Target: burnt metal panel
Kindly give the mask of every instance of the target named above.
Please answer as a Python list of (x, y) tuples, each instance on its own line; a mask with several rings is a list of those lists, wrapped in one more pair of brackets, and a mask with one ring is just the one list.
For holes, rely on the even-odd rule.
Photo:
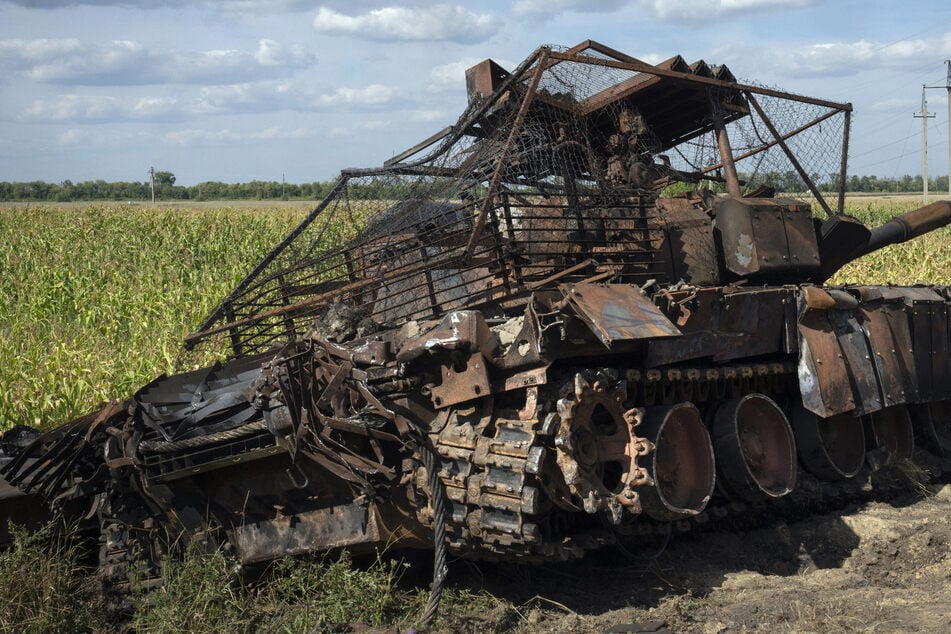
[(903, 370), (903, 379), (905, 386), (905, 402), (918, 402), (919, 398), (917, 371), (911, 334), (910, 321), (900, 299), (899, 304), (891, 306), (885, 314), (893, 338), (896, 355)]
[(0, 518), (4, 518), (0, 525), (0, 546), (9, 546), (13, 540), (13, 536), (10, 532), (10, 528), (14, 526), (26, 527), (32, 530), (37, 530), (52, 519), (50, 509), (37, 494), (24, 492), (18, 488), (10, 485), (4, 478), (0, 477)]
[(465, 362), (465, 368), (458, 371), (452, 363), (446, 363), (441, 367), (442, 382), (432, 388), (432, 397), (434, 404), (437, 408), (442, 408), (485, 396), (491, 393), (485, 359), (481, 353), (477, 351), (470, 355)]
[[(847, 307), (841, 301), (835, 309), (814, 301), (813, 308), (805, 307), (800, 322), (800, 334), (807, 347), (802, 350), (800, 358), (800, 385), (807, 408), (824, 417), (853, 409), (861, 415), (899, 404), (924, 402), (946, 398), (951, 368), (949, 362), (949, 318), (947, 302), (930, 287), (863, 286), (846, 289), (827, 289), (830, 296), (857, 294), (863, 301), (855, 307)], [(846, 383), (851, 386), (851, 402), (846, 397)]]
[(816, 230), (811, 213), (805, 208), (791, 204), (783, 213), (784, 224), (789, 253), (789, 265), (793, 268), (804, 272), (818, 270), (820, 266), (820, 258)]
[(918, 402), (934, 400), (945, 389), (936, 381), (934, 356), (939, 346), (947, 350), (947, 342), (940, 341), (942, 337), (938, 332), (938, 321), (947, 323), (946, 317), (936, 315), (936, 307), (944, 304), (944, 299), (933, 290), (926, 287), (911, 287), (902, 289), (905, 300), (905, 305), (911, 328), (911, 345), (914, 357), (918, 392)]
[(662, 366), (694, 359), (712, 357), (716, 348), (717, 340), (713, 332), (707, 331), (690, 332), (674, 339), (661, 339), (651, 340), (648, 344), (645, 362), (647, 367)]
[(826, 313), (833, 328), (840, 349), (839, 353), (847, 365), (855, 399), (855, 410), (857, 414), (865, 414), (882, 409), (881, 395), (879, 389), (874, 365), (871, 359), (872, 353), (868, 345), (863, 331), (856, 317), (856, 312), (843, 310), (831, 310)]
[(768, 290), (743, 291), (722, 294), (722, 307), (719, 315), (715, 360), (720, 361), (780, 352), (784, 349), (785, 310), (782, 302), (784, 291), (772, 289)]
[(906, 359), (900, 348), (900, 343), (896, 338), (890, 325), (889, 313), (899, 310), (899, 317), (903, 317), (901, 307), (890, 306), (880, 302), (873, 304), (864, 304), (861, 308), (861, 324), (870, 348), (873, 352), (872, 359), (875, 366), (883, 404), (887, 407), (907, 402), (908, 396), (916, 393), (914, 386), (909, 380), (911, 375), (907, 372)]
[(946, 318), (944, 326), (945, 336), (949, 344), (947, 352), (944, 357), (943, 362), (942, 375), (942, 383), (944, 387), (944, 399), (951, 399), (951, 309), (949, 309), (949, 302), (945, 301), (945, 308)]
[(949, 372), (949, 343), (948, 320), (948, 304), (944, 301), (932, 303), (932, 348), (931, 352), (933, 387), (933, 400), (950, 398), (951, 394), (951, 372)]
[(922, 402), (931, 400), (934, 391), (930, 350), (932, 346), (932, 327), (930, 309), (930, 305), (909, 300), (908, 311), (911, 324), (912, 341), (918, 386), (918, 399)]
[(578, 283), (558, 286), (562, 293), (581, 318), (604, 345), (610, 347), (613, 342), (638, 340), (679, 336), (681, 332), (644, 293), (639, 287), (627, 285)]
[(808, 206), (797, 202), (779, 199), (731, 199), (719, 203), (715, 210), (716, 228), (722, 250), (723, 261), (727, 270), (740, 277), (761, 274), (803, 274), (818, 270), (820, 262), (817, 238)]
[(491, 59), (487, 59), (466, 70), (465, 74), (468, 99), (470, 103), (477, 100), (486, 98), (496, 91), (508, 75), (507, 71)]
[(271, 560), (285, 556), (362, 544), (376, 543), (381, 540), (380, 520), (375, 505), (366, 507), (355, 504), (349, 504), (290, 515), (235, 527), (231, 532), (231, 539), (236, 548), (237, 554), (242, 563), (251, 563)]
[(853, 410), (856, 406), (848, 366), (840, 351), (838, 339), (827, 316), (827, 311), (815, 310), (805, 310), (800, 317), (800, 354), (798, 370), (800, 389), (804, 405), (808, 410), (824, 418)]
[(682, 280), (694, 284), (716, 284), (719, 280), (719, 269), (711, 222), (705, 213), (699, 209), (687, 208), (685, 209), (663, 209), (663, 220), (666, 224), (663, 243), (660, 249), (664, 256), (670, 258), (672, 281)]

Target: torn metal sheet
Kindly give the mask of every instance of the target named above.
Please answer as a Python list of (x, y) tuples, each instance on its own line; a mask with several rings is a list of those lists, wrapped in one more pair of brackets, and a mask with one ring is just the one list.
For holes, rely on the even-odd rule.
[(275, 518), (235, 527), (230, 534), (240, 560), (246, 564), (273, 560), (282, 557), (311, 552), (315, 549), (324, 550), (346, 547), (368, 542), (372, 543), (379, 542), (381, 537), (380, 518), (374, 505), (364, 506), (350, 504), (294, 514), (290, 516), (279, 515)]
[(810, 411), (824, 418), (851, 411), (857, 406), (852, 387), (850, 370), (841, 352), (836, 334), (825, 311), (806, 310), (800, 318), (800, 350), (798, 372), (799, 386), (804, 406)]
[(603, 344), (610, 348), (613, 342), (632, 341), (679, 336), (681, 332), (639, 288), (625, 285), (579, 283), (559, 286), (562, 294)]

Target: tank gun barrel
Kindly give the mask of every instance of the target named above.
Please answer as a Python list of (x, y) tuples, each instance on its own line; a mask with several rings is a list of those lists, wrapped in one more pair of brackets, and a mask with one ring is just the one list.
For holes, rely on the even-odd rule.
[(865, 255), (889, 245), (907, 241), (951, 223), (951, 201), (938, 201), (893, 218), (881, 225), (873, 228), (868, 228), (857, 219), (842, 215), (837, 215), (827, 220), (822, 226), (819, 245), (822, 263), (820, 279), (824, 280), (830, 277), (844, 265)]
[(868, 243), (862, 254), (866, 254), (892, 244), (899, 243), (915, 238), (951, 223), (951, 201), (938, 201), (895, 217), (880, 226), (871, 229)]

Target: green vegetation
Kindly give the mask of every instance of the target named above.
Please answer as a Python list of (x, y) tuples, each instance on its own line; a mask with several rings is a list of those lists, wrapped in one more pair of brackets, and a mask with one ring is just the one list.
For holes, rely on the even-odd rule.
[(67, 538), (62, 526), (52, 523), (35, 532), (30, 532), (25, 529), (12, 527), (14, 542), (10, 548), (0, 552), (0, 632), (59, 632), (87, 630), (96, 625), (100, 607), (97, 597), (98, 589), (95, 580), (79, 562), (84, 555), (78, 543)]
[[(355, 566), (346, 552), (334, 557), (288, 558), (273, 562), (259, 580), (252, 581), (235, 574), (234, 562), (219, 550), (209, 551), (190, 544), (167, 558), (163, 570), (164, 586), (147, 597), (137, 595), (132, 620), (135, 631), (161, 633), (243, 631), (293, 632), (330, 631), (342, 624), (361, 623), (375, 628), (396, 624), (410, 625), (425, 604), (427, 593), (415, 591), (400, 580), (408, 565), (382, 555), (366, 565)], [(34, 532), (14, 527), (14, 543), (8, 550), (0, 551), (0, 632), (75, 632), (108, 629), (106, 610), (90, 555), (83, 551), (84, 544), (68, 537), (69, 531), (54, 522)]]
[[(176, 185), (176, 176), (170, 171), (156, 171), (154, 191), (157, 201), (311, 200), (323, 199), (334, 186), (336, 179), (299, 184), (256, 180), (245, 183), (225, 183), (217, 181), (208, 181), (189, 186)], [(110, 182), (102, 180), (75, 182), (68, 180), (58, 183), (48, 183), (43, 181), (17, 182), (0, 181), (0, 202), (54, 202), (151, 201), (152, 192), (150, 182)], [(920, 175), (895, 177), (859, 176), (851, 175), (847, 182), (849, 193), (913, 193), (923, 191), (923, 180)], [(772, 171), (755, 174), (740, 173), (739, 177), (751, 189), (761, 184), (768, 184), (783, 192), (809, 192), (805, 182), (796, 171), (790, 170), (784, 172)], [(355, 198), (399, 198), (405, 190), (396, 182), (385, 177), (371, 178), (365, 183), (350, 183), (350, 197)], [(838, 192), (839, 174), (833, 173), (825, 176), (814, 174), (810, 177), (822, 192)], [(944, 175), (929, 179), (930, 192), (948, 192), (948, 177)], [(716, 191), (723, 191), (722, 184), (706, 183)], [(671, 191), (679, 192), (692, 187), (684, 183), (684, 187), (675, 186)]]
[(223, 208), (212, 210), (157, 210), (92, 206), (84, 208), (17, 208), (0, 210), (0, 327), (0, 431), (18, 423), (49, 428), (92, 410), (98, 403), (113, 398), (125, 398), (159, 374), (195, 369), (213, 361), (208, 352), (184, 353), (180, 342), (272, 246), (302, 219), (304, 211), (278, 208), (262, 211)]
[[(328, 631), (341, 624), (360, 623), (375, 627), (410, 621), (426, 602), (399, 584), (404, 567), (399, 561), (378, 556), (371, 564), (360, 567), (354, 565), (346, 552), (337, 557), (289, 558), (274, 562), (261, 580), (253, 584), (234, 575), (233, 563), (219, 550), (207, 553), (198, 547), (187, 547), (184, 552), (168, 559), (163, 571), (164, 586), (149, 597), (149, 608), (137, 610), (134, 620), (136, 631), (155, 632), (218, 632), (227, 630), (287, 632)], [(138, 600), (135, 605), (144, 606), (146, 601)]]
[[(951, 284), (951, 227), (945, 227), (903, 244), (890, 246), (852, 262), (841, 269), (829, 283), (834, 284), (861, 283), (909, 285), (918, 283)], [(866, 201), (859, 198), (847, 201), (846, 211), (870, 226), (878, 226), (896, 215), (921, 207), (920, 199), (908, 200), (898, 203), (886, 200)]]
[[(323, 198), (333, 186), (333, 181), (293, 184), (276, 181), (255, 181), (232, 184), (213, 181), (190, 186), (175, 185), (175, 176), (170, 172), (156, 172), (155, 189), (156, 200), (291, 200), (315, 200)], [(109, 182), (101, 180), (74, 183), (68, 179), (60, 183), (47, 183), (42, 181), (22, 182), (0, 182), (0, 201), (26, 202), (117, 201), (141, 201), (152, 200), (150, 182)]]
[[(154, 176), (154, 192), (156, 201), (306, 200), (311, 201), (323, 199), (334, 187), (336, 180), (298, 184), (275, 181), (253, 181), (246, 183), (228, 183), (209, 181), (190, 186), (175, 185), (176, 176), (169, 171), (157, 171)], [(152, 188), (149, 182), (109, 182), (102, 180), (77, 182), (66, 180), (60, 183), (32, 182), (0, 182), (0, 202), (55, 202), (152, 201)], [(351, 199), (401, 199), (406, 193), (405, 185), (397, 179), (378, 177), (359, 182), (351, 181), (348, 185), (348, 194)]]
[[(16, 207), (0, 209), (0, 303), (0, 431), (18, 423), (48, 428), (83, 414), (109, 398), (124, 398), (159, 374), (195, 369), (213, 361), (208, 352), (184, 353), (180, 342), (261, 258), (275, 244), (306, 215), (306, 209), (285, 207), (242, 209), (232, 207), (165, 209), (96, 205), (84, 207)], [(951, 283), (951, 230), (946, 228), (905, 244), (893, 246), (845, 267), (833, 281), (908, 284), (922, 282)], [(873, 226), (919, 205), (918, 201), (882, 202), (850, 200), (849, 211)], [(341, 239), (348, 228), (342, 228), (327, 239)]]

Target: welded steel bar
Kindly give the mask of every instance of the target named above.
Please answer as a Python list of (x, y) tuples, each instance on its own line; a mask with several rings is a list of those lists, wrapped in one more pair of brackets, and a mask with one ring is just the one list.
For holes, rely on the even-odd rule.
[[(267, 318), (278, 316), (315, 305), (350, 291), (362, 289), (380, 282), (378, 278), (366, 279), (329, 291), (315, 295), (300, 301), (229, 322), (188, 335), (185, 340), (186, 347), (191, 347), (203, 339), (211, 335), (227, 331), (232, 328), (236, 328), (255, 324)], [(438, 262), (430, 261), (425, 261), (417, 264), (412, 272), (422, 272), (426, 267), (438, 266)], [(442, 258), (451, 261), (459, 256), (454, 254), (451, 258)]]
[(851, 113), (846, 110), (845, 116), (842, 147), (839, 179), (838, 208), (838, 213), (843, 214), (845, 207), (845, 198), (849, 140)]
[[(839, 110), (830, 110), (821, 116), (781, 136), (781, 139), (786, 140), (801, 133), (842, 112)], [(773, 140), (766, 142), (755, 148), (734, 156), (734, 162), (743, 160), (778, 145), (779, 140), (774, 138)], [(722, 162), (707, 167), (701, 170), (699, 174), (706, 174), (721, 169), (723, 166)], [(845, 111), (845, 117), (850, 118), (850, 111)]]
[(746, 96), (771, 133), (776, 139), (793, 166), (829, 217), (833, 215), (832, 211), (819, 190), (815, 185), (810, 177), (781, 136), (770, 119), (752, 94), (747, 93)]
[(728, 192), (734, 198), (742, 198), (742, 192), (736, 168), (731, 145), (722, 114), (722, 104), (717, 100), (711, 90), (707, 97), (710, 104), (710, 112), (714, 127), (719, 151), (724, 171), (724, 175)]
[(498, 189), (499, 184), (513, 146), (541, 79), (546, 69), (546, 63), (551, 50), (543, 49), (538, 59), (537, 66), (505, 143), (499, 153), (495, 169), (486, 192), (483, 205), (475, 224), (465, 251), (467, 255), (471, 255), (475, 245), (484, 227), (494, 197)]
[(227, 305), (231, 304), (236, 297), (243, 292), (246, 286), (254, 279), (310, 225), (336, 197), (339, 192), (344, 188), (349, 179), (344, 173), (337, 181), (332, 189), (296, 228), (292, 230), (289, 234), (262, 259), (212, 312), (198, 328), (196, 333), (185, 338), (185, 346), (188, 350), (202, 339), (196, 335), (206, 330), (222, 317)]
[(497, 102), (516, 81), (520, 80), (524, 73), (547, 48), (539, 47), (527, 58), (507, 77), (503, 81), (491, 97), (483, 102), (462, 121), (451, 127), (451, 132), (438, 147), (428, 154), (407, 164), (400, 164), (392, 163), (392, 167), (406, 167), (419, 166), (432, 160), (444, 152), (449, 147), (454, 144), (463, 136), (468, 133), (470, 128)]
[(551, 59), (603, 66), (655, 75), (688, 82), (770, 96), (842, 110), (852, 111), (852, 103), (839, 103), (762, 87), (697, 75), (692, 73), (665, 69), (642, 62), (620, 61), (552, 51), (548, 53)]

